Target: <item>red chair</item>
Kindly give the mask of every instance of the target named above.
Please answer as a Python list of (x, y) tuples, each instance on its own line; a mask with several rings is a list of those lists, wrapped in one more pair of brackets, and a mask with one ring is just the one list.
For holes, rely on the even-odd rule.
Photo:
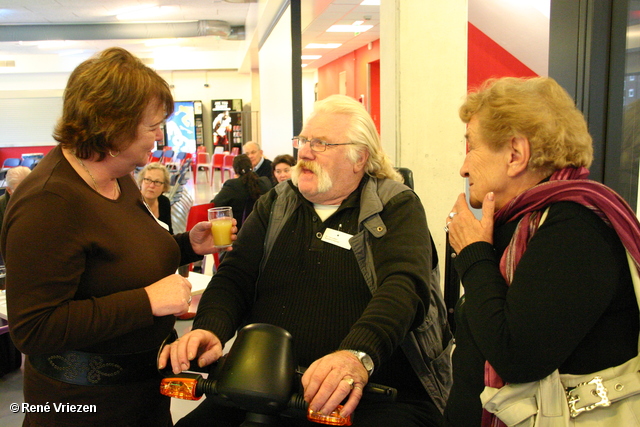
[(213, 155), (212, 170), (212, 185), (213, 183), (213, 178), (215, 171), (215, 170), (219, 170), (221, 175), (221, 182), (223, 182), (222, 178), (223, 170), (222, 168), (225, 155), (224, 153), (216, 153)]
[(229, 154), (224, 156), (222, 168), (221, 173), (221, 183), (224, 183), (225, 179), (226, 171), (229, 171), (229, 178), (233, 178), (235, 171), (234, 173), (233, 165), (233, 161), (236, 156), (232, 154)]
[(239, 151), (239, 147), (233, 147), (231, 150), (231, 154), (236, 155), (240, 154)]
[(200, 169), (206, 169), (207, 176), (207, 182), (210, 182), (210, 175), (213, 175), (213, 171), (210, 158), (209, 153), (205, 152), (198, 152), (197, 154), (195, 167), (194, 180), (194, 184), (197, 183), (197, 176)]
[[(199, 222), (208, 220), (208, 209), (216, 206), (212, 203), (204, 203), (206, 204), (195, 205), (191, 207), (187, 216), (186, 229), (187, 233), (189, 231)], [(189, 320), (196, 316), (196, 311), (191, 306), (189, 311), (179, 316), (178, 319), (183, 320)], [(218, 253), (214, 253), (213, 256), (216, 270), (219, 263)], [(193, 262), (189, 266), (189, 271), (193, 271)], [(193, 298), (197, 300), (200, 296), (198, 295)]]
[[(204, 203), (206, 204), (195, 205), (190, 208), (187, 218), (186, 227), (187, 232), (191, 230), (198, 222), (204, 221), (208, 221), (208, 209), (215, 207), (215, 203)], [(216, 269), (219, 263), (219, 258), (217, 253), (213, 253)], [(192, 271), (194, 265), (190, 264), (190, 271)]]
[(161, 161), (163, 154), (163, 150), (156, 150), (152, 152), (149, 158), (148, 163)]
[(173, 163), (174, 156), (175, 154), (174, 150), (169, 149), (165, 149), (163, 152), (161, 161), (163, 165), (167, 166), (168, 164)]

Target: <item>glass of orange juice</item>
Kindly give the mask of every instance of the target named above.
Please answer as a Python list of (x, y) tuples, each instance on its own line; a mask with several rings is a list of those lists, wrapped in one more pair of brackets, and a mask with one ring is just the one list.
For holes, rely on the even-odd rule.
[(211, 224), (211, 229), (215, 247), (218, 248), (225, 248), (231, 246), (232, 243), (231, 238), (231, 234), (233, 215), (231, 207), (216, 207), (208, 209), (208, 218)]

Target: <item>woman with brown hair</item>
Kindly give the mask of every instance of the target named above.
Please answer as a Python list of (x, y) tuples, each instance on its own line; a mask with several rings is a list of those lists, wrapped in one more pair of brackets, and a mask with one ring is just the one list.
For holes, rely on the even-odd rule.
[(172, 236), (160, 225), (144, 203), (139, 189), (132, 177), (134, 168), (146, 165), (149, 153), (162, 138), (161, 125), (173, 111), (173, 99), (167, 82), (123, 48), (110, 48), (80, 64), (72, 73), (64, 93), (62, 116), (55, 129), (54, 137), (59, 143), (39, 164), (15, 192), (7, 211), (0, 241), (7, 268), (6, 295), (11, 334), (17, 347), (26, 355), (24, 378), (24, 402), (35, 407), (49, 407), (50, 411), (25, 413), (24, 426), (53, 426), (172, 426), (169, 398), (160, 395), (156, 356), (161, 345), (172, 333), (176, 316), (188, 311), (191, 295), (189, 281), (175, 273), (178, 266), (195, 261), (214, 251), (209, 222), (200, 222), (188, 233)]

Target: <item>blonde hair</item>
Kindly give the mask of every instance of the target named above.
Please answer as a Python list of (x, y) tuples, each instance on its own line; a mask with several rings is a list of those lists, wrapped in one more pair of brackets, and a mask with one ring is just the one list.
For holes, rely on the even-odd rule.
[(159, 170), (163, 172), (164, 181), (163, 192), (169, 191), (170, 187), (170, 174), (166, 166), (158, 162), (151, 162), (146, 165), (138, 174), (137, 178), (138, 186), (141, 186), (143, 180), (146, 176), (146, 173), (151, 170)]
[(491, 148), (497, 150), (509, 142), (512, 137), (526, 137), (530, 143), (531, 155), (528, 166), (530, 170), (535, 170), (550, 174), (554, 171), (570, 166), (578, 167), (582, 166), (589, 167), (593, 160), (592, 138), (589, 134), (586, 122), (582, 113), (577, 109), (573, 100), (565, 90), (554, 80), (546, 77), (526, 78), (507, 77), (487, 80), (477, 92), (470, 93), (458, 112), (463, 122), (468, 123), (473, 115), (478, 115), (481, 135)]
[(378, 133), (372, 118), (361, 103), (350, 97), (342, 95), (332, 95), (324, 99), (316, 102), (311, 117), (317, 114), (344, 114), (351, 118), (346, 138), (357, 145), (350, 146), (347, 157), (354, 163), (359, 159), (361, 151), (365, 151), (369, 154), (364, 173), (377, 178), (385, 178), (403, 182), (401, 175), (394, 168), (385, 152), (383, 151)]

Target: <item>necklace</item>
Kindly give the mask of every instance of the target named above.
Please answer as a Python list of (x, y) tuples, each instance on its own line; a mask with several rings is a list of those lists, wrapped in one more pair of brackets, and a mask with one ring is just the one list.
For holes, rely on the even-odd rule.
[[(77, 156), (74, 152), (74, 156), (83, 169), (87, 172), (91, 179), (93, 183), (95, 189), (99, 194), (100, 192), (97, 183), (94, 177), (81, 159), (77, 157)], [(119, 184), (117, 180), (115, 180), (113, 199), (117, 198), (118, 194), (120, 190)]]

